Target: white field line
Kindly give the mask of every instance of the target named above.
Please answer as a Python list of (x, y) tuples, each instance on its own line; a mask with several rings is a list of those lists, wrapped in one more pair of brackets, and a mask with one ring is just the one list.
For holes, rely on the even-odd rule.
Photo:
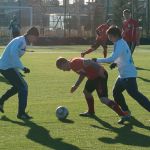
[(31, 52), (27, 51), (30, 53), (34, 53), (43, 54), (49, 54), (50, 53), (54, 54), (57, 53), (55, 54), (59, 53), (63, 54), (64, 53), (82, 53), (80, 52), (62, 52), (64, 51), (60, 52), (49, 52), (47, 51), (43, 52), (45, 51), (41, 52), (43, 51), (38, 52), (38, 51)]

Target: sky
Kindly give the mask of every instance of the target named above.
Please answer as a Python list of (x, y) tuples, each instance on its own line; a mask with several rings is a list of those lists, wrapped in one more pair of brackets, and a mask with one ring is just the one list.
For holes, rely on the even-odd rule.
[[(58, 0), (62, 3), (63, 3), (63, 0)], [(70, 3), (74, 2), (72, 1), (74, 0), (70, 0)], [(84, 0), (86, 2), (89, 0)]]

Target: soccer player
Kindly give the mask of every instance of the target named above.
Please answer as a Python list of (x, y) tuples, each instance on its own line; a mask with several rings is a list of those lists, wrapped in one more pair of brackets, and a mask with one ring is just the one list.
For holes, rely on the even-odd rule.
[(133, 54), (134, 50), (137, 44), (138, 46), (139, 44), (139, 40), (140, 42), (139, 35), (139, 26), (138, 21), (132, 18), (131, 17), (131, 13), (129, 9), (125, 9), (123, 12), (123, 16), (125, 20), (123, 21), (122, 32), (122, 36), (123, 38), (127, 43), (131, 51), (131, 54)]
[(10, 21), (9, 30), (13, 31), (12, 32), (13, 39), (14, 38), (20, 36), (20, 26), (17, 20), (17, 17), (15, 16), (12, 17), (14, 18)]
[(106, 70), (100, 65), (91, 60), (87, 60), (83, 58), (74, 58), (70, 60), (66, 60), (68, 59), (61, 57), (57, 59), (56, 64), (57, 68), (64, 71), (70, 71), (72, 70), (78, 74), (79, 74), (79, 77), (75, 84), (71, 87), (71, 93), (75, 92), (85, 77), (87, 77), (88, 78), (85, 85), (83, 93), (84, 93), (85, 97), (88, 107), (88, 111), (86, 112), (81, 113), (80, 116), (85, 116), (90, 117), (94, 115), (95, 114), (94, 105), (94, 99), (92, 94), (95, 89), (97, 93), (99, 98), (101, 101), (103, 103), (109, 107), (119, 115), (119, 116), (126, 117), (125, 113), (124, 113), (116, 103), (108, 98), (108, 93), (107, 84), (108, 74)]
[(91, 52), (96, 50), (100, 45), (103, 47), (103, 52), (104, 58), (107, 57), (107, 46), (108, 38), (106, 33), (107, 29), (111, 26), (109, 25), (112, 25), (112, 20), (110, 19), (108, 19), (107, 22), (99, 26), (96, 30), (96, 34), (97, 34), (95, 43), (92, 45), (90, 49), (86, 50), (86, 51), (81, 53), (81, 57), (83, 57), (87, 54), (91, 53)]
[(11, 41), (10, 42), (6, 47), (0, 59), (0, 72), (9, 82), (12, 86), (5, 94), (0, 97), (0, 110), (3, 114), (4, 112), (4, 104), (8, 98), (9, 98), (17, 93), (18, 93), (19, 104), (17, 117), (20, 119), (31, 119), (32, 117), (28, 115), (25, 111), (27, 105), (28, 87), (27, 83), (26, 82), (21, 75), (19, 71), (19, 70), (23, 70), (25, 74), (26, 73), (30, 73), (30, 69), (29, 69), (23, 65), (20, 59), (20, 58), (26, 51), (26, 45), (32, 43), (34, 43), (37, 39), (39, 35), (39, 32), (37, 28), (35, 27), (33, 27), (29, 29), (25, 35), (17, 37)]
[[(110, 63), (115, 62), (117, 65), (119, 71), (119, 75), (116, 81), (113, 91), (113, 96), (115, 101), (121, 106), (122, 110), (126, 112), (129, 111), (128, 107), (125, 101), (125, 99), (122, 93), (125, 89), (129, 95), (134, 99), (144, 108), (148, 111), (150, 112), (150, 102), (147, 97), (146, 97), (140, 92), (139, 92), (136, 80), (137, 74), (137, 72), (132, 60), (131, 52), (125, 40), (123, 40), (121, 36), (121, 32), (119, 28), (115, 26), (111, 26), (107, 31), (108, 39), (114, 43), (114, 48), (113, 52), (111, 56), (107, 58), (99, 58), (95, 59), (96, 62), (103, 63)], [(123, 123), (127, 117), (120, 120), (119, 119), (119, 123)]]

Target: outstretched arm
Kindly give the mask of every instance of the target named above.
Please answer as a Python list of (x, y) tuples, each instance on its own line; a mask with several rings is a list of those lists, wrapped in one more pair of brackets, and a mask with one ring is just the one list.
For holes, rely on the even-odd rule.
[(97, 41), (95, 41), (95, 42), (91, 47), (91, 48), (81, 53), (81, 57), (83, 57), (87, 54), (91, 53), (91, 52), (96, 50), (100, 45), (101, 44)]
[(79, 86), (82, 82), (84, 80), (85, 76), (82, 72), (79, 76), (78, 80), (76, 82), (71, 88), (70, 92), (73, 93)]

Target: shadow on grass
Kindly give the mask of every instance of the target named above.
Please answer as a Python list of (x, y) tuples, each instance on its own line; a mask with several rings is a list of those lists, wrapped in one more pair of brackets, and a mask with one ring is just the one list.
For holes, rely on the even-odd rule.
[(138, 70), (150, 71), (150, 69), (140, 68), (142, 67), (136, 67), (137, 71)]
[(7, 81), (9, 80), (7, 80), (2, 76), (0, 74), (0, 82), (3, 82), (7, 84), (11, 84)]
[(117, 133), (117, 136), (113, 138), (107, 137), (101, 137), (97, 139), (105, 143), (109, 144), (113, 144), (120, 143), (126, 145), (138, 146), (143, 147), (150, 147), (150, 136), (144, 135), (140, 133), (138, 133), (134, 131), (132, 131), (134, 125), (140, 128), (143, 128), (149, 131), (147, 132), (150, 132), (150, 127), (144, 125), (133, 117), (131, 119), (131, 123), (124, 125), (119, 128), (114, 127), (108, 123), (102, 120), (96, 116), (92, 119), (94, 119), (104, 127), (100, 127), (96, 125), (91, 125), (92, 127), (101, 129)]
[(69, 119), (65, 119), (63, 120), (59, 119), (60, 122), (67, 123), (71, 124), (75, 122)]
[(64, 143), (62, 138), (52, 138), (49, 133), (49, 132), (50, 131), (45, 128), (41, 126), (40, 126), (32, 121), (27, 120), (23, 122), (18, 121), (14, 121), (5, 116), (2, 116), (1, 120), (6, 121), (19, 125), (29, 127), (29, 130), (26, 136), (29, 139), (37, 143), (47, 147), (50, 148), (54, 149), (55, 150), (81, 150), (78, 147), (68, 143), (65, 142)]
[(136, 77), (144, 81), (145, 82), (150, 82), (150, 79), (146, 79), (142, 77)]

